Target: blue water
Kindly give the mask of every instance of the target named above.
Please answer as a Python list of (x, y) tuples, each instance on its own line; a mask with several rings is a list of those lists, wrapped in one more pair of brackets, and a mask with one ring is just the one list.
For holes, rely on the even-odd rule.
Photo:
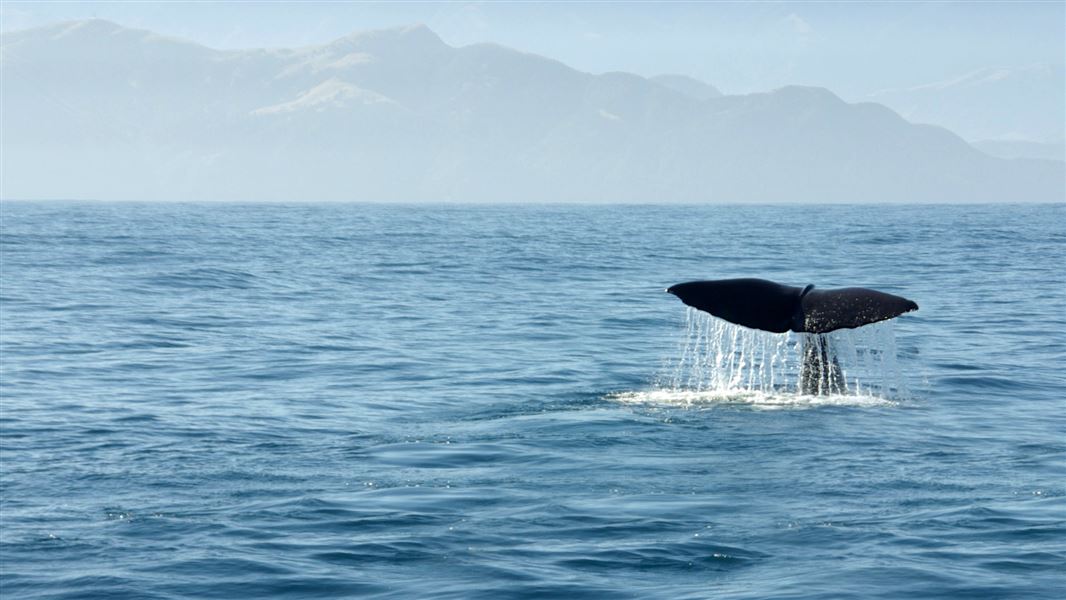
[[(0, 591), (4, 598), (1003, 598), (1062, 598), (1066, 583), (1066, 206), (579, 207), (159, 205), (7, 202), (2, 205), (2, 423)], [(793, 285), (861, 285), (907, 296), (922, 308), (893, 322), (878, 344), (893, 344), (898, 367), (892, 394), (811, 400), (781, 388), (773, 397), (723, 393), (693, 398), (667, 388), (687, 340), (686, 308), (662, 289), (681, 280), (759, 275)]]

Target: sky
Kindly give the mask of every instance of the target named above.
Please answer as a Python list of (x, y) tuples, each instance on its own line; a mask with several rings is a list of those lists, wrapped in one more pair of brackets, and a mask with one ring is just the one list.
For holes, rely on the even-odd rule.
[(673, 72), (708, 81), (727, 93), (749, 93), (794, 84), (828, 87), (846, 99), (861, 99), (880, 90), (920, 85), (953, 79), (982, 68), (1062, 64), (1066, 55), (1066, 2), (639, 2), (216, 2), (204, 1), (130, 2), (4, 1), (0, 7), (0, 29), (7, 32), (92, 16), (195, 41), (214, 48), (291, 47), (320, 44), (359, 30), (425, 23), (452, 46), (491, 42), (550, 57), (587, 72), (629, 71), (646, 76)]

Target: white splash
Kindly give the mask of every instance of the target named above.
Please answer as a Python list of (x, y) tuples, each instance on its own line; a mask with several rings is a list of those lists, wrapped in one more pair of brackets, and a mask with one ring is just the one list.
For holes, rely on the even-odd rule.
[[(897, 361), (894, 328), (890, 321), (821, 335), (788, 333), (778, 334), (737, 326), (690, 307), (687, 311), (684, 335), (679, 346), (679, 358), (666, 366), (652, 391), (617, 394), (613, 398), (622, 402), (686, 405), (738, 403), (766, 406), (879, 405), (894, 404), (894, 400), (906, 396), (902, 374)], [(826, 363), (843, 384), (845, 390), (810, 389), (801, 385), (803, 356), (810, 349), (817, 351), (826, 348)]]
[(802, 394), (794, 392), (769, 392), (743, 389), (698, 391), (681, 389), (665, 389), (659, 388), (645, 391), (623, 392), (607, 395), (608, 399), (625, 404), (631, 404), (693, 408), (701, 408), (724, 405), (738, 405), (767, 410), (784, 409), (796, 409), (835, 406), (862, 407), (868, 408), (898, 406), (898, 401), (873, 395), (861, 394), (840, 394), (822, 395)]

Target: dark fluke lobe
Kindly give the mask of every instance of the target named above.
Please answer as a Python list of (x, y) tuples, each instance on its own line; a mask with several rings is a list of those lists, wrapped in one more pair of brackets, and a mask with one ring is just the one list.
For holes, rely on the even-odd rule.
[(913, 301), (887, 293), (863, 288), (847, 288), (819, 290), (810, 285), (802, 288), (754, 278), (683, 282), (666, 289), (687, 305), (735, 324), (776, 333), (790, 332), (827, 333), (838, 329), (853, 328), (890, 319), (919, 308)]

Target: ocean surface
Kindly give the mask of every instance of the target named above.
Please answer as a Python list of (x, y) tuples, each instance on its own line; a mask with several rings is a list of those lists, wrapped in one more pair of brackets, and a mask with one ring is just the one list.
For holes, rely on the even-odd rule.
[[(0, 484), (0, 594), (5, 598), (751, 598), (1063, 598), (1066, 581), (1066, 205), (932, 206), (584, 206), (178, 205), (4, 202), (0, 207)], [(689, 310), (663, 288), (682, 281), (748, 276), (800, 285), (871, 287), (914, 299), (921, 308), (848, 341), (880, 365), (847, 395), (798, 395), (790, 369), (722, 377), (722, 362), (743, 350), (713, 340), (746, 340), (788, 363), (800, 344), (794, 334), (758, 339)]]

